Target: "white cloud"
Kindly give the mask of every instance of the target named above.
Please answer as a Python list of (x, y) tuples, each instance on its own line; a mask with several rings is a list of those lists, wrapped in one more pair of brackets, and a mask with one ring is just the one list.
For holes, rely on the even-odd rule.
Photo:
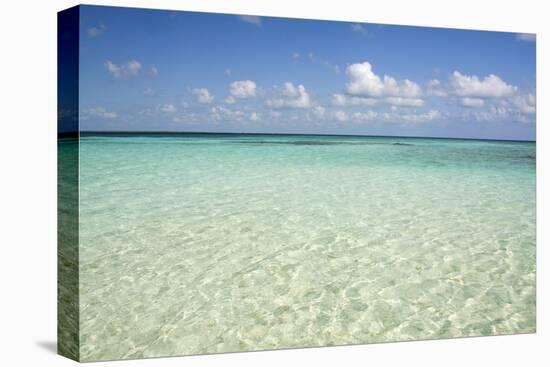
[(511, 102), (513, 106), (517, 108), (521, 113), (530, 114), (534, 114), (536, 111), (536, 99), (534, 94), (529, 93), (529, 94), (515, 96), (515, 97), (511, 98)]
[(240, 20), (247, 23), (253, 24), (257, 26), (261, 26), (262, 22), (262, 18), (260, 16), (242, 15), (238, 17), (240, 18)]
[(332, 102), (334, 105), (339, 106), (362, 105), (370, 105), (370, 106), (374, 105), (379, 102), (377, 99), (371, 98), (352, 96), (337, 93), (333, 95)]
[(339, 106), (343, 106), (348, 105), (348, 100), (353, 97), (349, 97), (343, 94), (337, 93), (338, 94), (333, 94), (332, 103), (334, 105)]
[(449, 77), (449, 83), (444, 85), (436, 79), (428, 82), (426, 91), (428, 95), (438, 96), (442, 97), (447, 96), (452, 96), (461, 97), (454, 100), (461, 106), (476, 109), (476, 111), (463, 111), (462, 116), (466, 119), (471, 119), (479, 121), (492, 121), (502, 119), (513, 119), (517, 121), (527, 121), (528, 117), (520, 115), (532, 114), (536, 112), (535, 97), (533, 93), (521, 93), (518, 87), (507, 83), (498, 76), (494, 74), (490, 74), (484, 77), (479, 77), (475, 75), (467, 75), (463, 74), (458, 71), (454, 71)]
[(230, 68), (226, 68), (224, 71), (224, 75), (228, 76), (232, 75), (230, 74), (232, 73)]
[(348, 81), (346, 85), (346, 90), (349, 94), (367, 97), (393, 97), (416, 98), (422, 95), (422, 91), (419, 85), (407, 79), (399, 81), (390, 76), (385, 75), (381, 78), (373, 72), (371, 64), (367, 62), (351, 64), (346, 70)]
[(256, 96), (256, 82), (249, 80), (244, 80), (240, 81), (235, 81), (230, 84), (230, 93), (232, 97), (237, 98), (251, 98)]
[(433, 121), (442, 117), (442, 116), (440, 112), (436, 110), (429, 110), (429, 111), (422, 113), (404, 114), (399, 116), (403, 121), (413, 123), (418, 123), (429, 122)]
[(181, 114), (172, 116), (171, 120), (176, 123), (180, 124), (181, 123), (195, 123), (200, 121), (200, 117), (198, 114), (194, 113), (185, 113)]
[(363, 112), (357, 112), (351, 115), (351, 119), (356, 122), (376, 122), (399, 123), (411, 124), (412, 123), (421, 123), (430, 122), (443, 117), (443, 116), (438, 110), (431, 110), (424, 112), (413, 112), (404, 114), (395, 112), (392, 108), (392, 112), (379, 112), (370, 110)]
[(378, 123), (392, 123), (409, 124), (431, 122), (440, 119), (444, 116), (440, 111), (433, 109), (426, 111), (419, 111), (413, 110), (407, 113), (400, 112), (398, 108), (391, 108), (391, 111), (382, 111), (368, 110), (356, 112), (352, 112), (341, 110), (328, 111), (321, 106), (316, 106), (313, 110), (314, 116), (321, 120), (334, 120), (340, 122), (352, 121), (359, 123), (371, 122)]
[(345, 95), (346, 94), (334, 94), (333, 96), (332, 103), (337, 106), (346, 106), (363, 105), (367, 105), (371, 106), (382, 103), (392, 105), (401, 106), (420, 107), (424, 105), (424, 100), (419, 98), (388, 97), (379, 99), (375, 98), (362, 97)]
[(309, 108), (311, 104), (310, 98), (304, 86), (300, 84), (301, 85), (296, 86), (290, 82), (286, 82), (282, 88), (277, 88), (275, 97), (267, 101), (268, 106), (275, 108)]
[(143, 91), (144, 96), (145, 95), (146, 96), (150, 96), (154, 95), (154, 90), (151, 88), (149, 87), (147, 88)]
[(526, 33), (520, 33), (516, 34), (516, 39), (521, 41), (530, 42), (536, 42), (536, 34)]
[(424, 105), (424, 100), (419, 98), (413, 98), (393, 97), (388, 97), (384, 99), (384, 102), (391, 105), (399, 106), (420, 107)]
[(235, 97), (231, 96), (229, 96), (225, 98), (224, 102), (227, 104), (234, 104), (236, 101)]
[(466, 97), (461, 99), (461, 104), (466, 107), (483, 107), (485, 103), (485, 101), (484, 100), (479, 98), (474, 98)]
[(158, 110), (161, 112), (166, 113), (172, 113), (176, 112), (177, 109), (176, 108), (173, 104), (163, 104), (158, 106)]
[(378, 112), (370, 110), (363, 112), (357, 112), (352, 115), (352, 120), (359, 122), (365, 122), (372, 121), (378, 118)]
[(366, 28), (361, 24), (360, 23), (356, 23), (351, 25), (351, 30), (355, 32), (361, 33), (365, 33), (366, 32)]
[(215, 96), (210, 94), (209, 90), (205, 88), (196, 88), (192, 90), (192, 94), (196, 96), (198, 102), (201, 103), (205, 104), (209, 104), (214, 100)]
[[(529, 93), (529, 94), (516, 95), (509, 98), (498, 100), (498, 103), (494, 102), (485, 108), (480, 108), (462, 112), (462, 118), (465, 120), (472, 120), (484, 122), (499, 121), (527, 123), (535, 123), (534, 116), (533, 116), (536, 112), (536, 102), (534, 94)], [(485, 104), (487, 105), (487, 99)]]
[(87, 31), (88, 37), (93, 38), (99, 36), (105, 32), (106, 30), (106, 26), (103, 24), (98, 25), (100, 26), (94, 27), (96, 26), (88, 28)]
[(453, 94), (463, 97), (492, 98), (508, 97), (516, 93), (517, 87), (507, 84), (499, 77), (493, 74), (490, 74), (482, 79), (479, 78), (475, 75), (464, 75), (457, 71), (454, 71), (450, 78), (450, 87)]
[(510, 109), (504, 106), (491, 106), (487, 109), (480, 110), (476, 110), (471, 113), (466, 112), (463, 116), (466, 120), (473, 119), (477, 121), (493, 121), (505, 119), (509, 119), (512, 115)]
[[(242, 121), (247, 115), (243, 111), (237, 110), (233, 110), (223, 106), (215, 106), (210, 109), (211, 115), (214, 120), (219, 121)], [(251, 115), (248, 116), (251, 117)]]
[(156, 77), (159, 75), (159, 72), (157, 67), (153, 65), (150, 68), (149, 72), (151, 76)]
[(250, 115), (249, 119), (252, 121), (260, 121), (261, 119), (259, 115), (255, 112), (252, 112)]
[(296, 60), (300, 59), (301, 56), (300, 53), (296, 52), (294, 52), (291, 54), (291, 58), (294, 60)]
[(313, 112), (316, 117), (320, 119), (322, 119), (325, 115), (326, 109), (322, 106), (317, 106), (313, 108)]
[(344, 122), (348, 120), (348, 116), (346, 112), (341, 110), (338, 110), (333, 113), (333, 117), (338, 121), (340, 122)]
[(109, 111), (103, 107), (94, 107), (83, 111), (83, 119), (86, 120), (90, 117), (94, 117), (108, 119), (116, 119), (118, 116), (117, 112)]
[(447, 92), (444, 89), (440, 81), (436, 79), (432, 79), (434, 80), (430, 80), (427, 84), (427, 88), (426, 93), (429, 95), (442, 97), (447, 96)]
[(317, 61), (316, 60), (314, 53), (310, 52), (307, 55), (307, 56), (309, 60), (309, 61), (313, 62)]
[(132, 77), (137, 76), (142, 68), (142, 66), (140, 62), (136, 60), (131, 60), (125, 65), (119, 65), (121, 66), (115, 64), (109, 60), (107, 60), (104, 65), (111, 74), (117, 79), (123, 79)]

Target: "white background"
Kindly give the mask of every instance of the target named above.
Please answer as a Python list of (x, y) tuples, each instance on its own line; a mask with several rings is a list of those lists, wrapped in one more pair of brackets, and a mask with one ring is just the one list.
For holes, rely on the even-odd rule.
[[(55, 354), (56, 326), (56, 11), (78, 4), (72, 1), (52, 0), (31, 2), (16, 0), (3, 3), (0, 24), (0, 160), (0, 366), (67, 366), (76, 363)], [(98, 4), (208, 11), (264, 15), (495, 30), (537, 33), (537, 213), (538, 217), (537, 334), (354, 346), (169, 358), (102, 363), (93, 364), (99, 366), (226, 366), (332, 365), (391, 365), (454, 366), (479, 365), (502, 366), (541, 366), (550, 344), (548, 269), (550, 262), (545, 246), (549, 237), (548, 218), (548, 167), (542, 167), (548, 160), (548, 102), (550, 30), (545, 1), (415, 0), (333, 0), (329, 1), (267, 0), (148, 0), (109, 0)]]

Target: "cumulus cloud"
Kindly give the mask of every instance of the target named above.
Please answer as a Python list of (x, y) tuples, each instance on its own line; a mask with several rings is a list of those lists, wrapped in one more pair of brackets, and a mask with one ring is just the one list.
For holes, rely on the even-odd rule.
[(259, 115), (255, 112), (252, 112), (250, 115), (249, 119), (252, 121), (260, 121), (261, 119)]
[(87, 33), (88, 37), (92, 38), (97, 37), (104, 33), (106, 31), (106, 27), (104, 24), (100, 24), (100, 25), (96, 27), (96, 26), (88, 28), (87, 31)]
[(214, 100), (215, 96), (210, 94), (209, 90), (206, 88), (196, 88), (192, 90), (192, 94), (196, 96), (198, 102), (204, 104), (209, 104)]
[(229, 76), (230, 76), (232, 72), (230, 68), (226, 68), (224, 71), (224, 75)]
[(239, 19), (244, 22), (256, 25), (257, 26), (261, 26), (262, 22), (262, 18), (260, 16), (242, 15), (238, 17), (240, 18)]
[(155, 94), (153, 89), (149, 87), (147, 88), (143, 91), (143, 94), (146, 96), (153, 96)]
[(179, 124), (195, 123), (200, 122), (201, 118), (200, 117), (197, 113), (187, 113), (182, 113), (177, 115), (173, 115), (171, 118), (172, 121)]
[(377, 99), (364, 97), (351, 96), (343, 94), (338, 93), (334, 94), (331, 102), (337, 106), (341, 106), (364, 105), (371, 105), (369, 106), (375, 105), (378, 101)]
[(275, 94), (274, 98), (268, 100), (267, 105), (273, 108), (308, 108), (311, 106), (311, 102), (310, 97), (304, 86), (301, 84), (296, 86), (290, 82), (286, 82), (282, 88), (276, 88)]
[(367, 122), (376, 120), (379, 116), (379, 113), (375, 111), (369, 110), (367, 111), (361, 112), (357, 112), (353, 113), (352, 117), (352, 121), (353, 120), (357, 122)]
[(374, 73), (372, 69), (372, 65), (368, 62), (349, 65), (346, 70), (348, 81), (346, 85), (346, 93), (366, 97), (392, 97), (417, 98), (422, 95), (422, 91), (419, 85), (407, 79), (399, 81), (390, 76), (386, 75), (382, 78)]
[(313, 109), (313, 113), (316, 117), (321, 119), (324, 118), (326, 110), (323, 106), (315, 106)]
[(177, 109), (176, 108), (173, 104), (163, 104), (158, 106), (158, 110), (161, 112), (166, 113), (172, 113), (176, 112)]
[(115, 119), (119, 116), (116, 112), (110, 111), (103, 107), (93, 107), (85, 110), (84, 109), (82, 118), (85, 120), (89, 118), (89, 117), (93, 117), (107, 119)]
[(384, 102), (391, 105), (399, 106), (420, 107), (424, 105), (424, 100), (419, 98), (413, 98), (393, 97), (388, 97), (384, 99)]
[(530, 42), (536, 42), (536, 34), (526, 33), (520, 33), (516, 34), (516, 39), (521, 41)]
[(365, 105), (372, 106), (378, 104), (386, 104), (398, 106), (420, 107), (424, 105), (424, 100), (419, 98), (390, 97), (382, 98), (373, 98), (353, 96), (342, 94), (333, 94), (332, 103), (337, 106), (344, 106)]
[(484, 108), (478, 108), (467, 111), (463, 111), (462, 116), (463, 120), (471, 120), (483, 122), (492, 121), (499, 121), (527, 123), (535, 123), (534, 115), (536, 112), (536, 100), (535, 95), (531, 93), (525, 94), (518, 94), (511, 97), (494, 101), (484, 100), (485, 104)]
[(461, 99), (461, 104), (466, 107), (480, 107), (484, 106), (485, 102), (484, 100), (479, 98), (474, 98), (466, 97)]
[(230, 84), (230, 93), (232, 97), (237, 98), (251, 98), (256, 97), (256, 82), (249, 80), (244, 80), (240, 81), (235, 81)]
[(438, 79), (432, 79), (434, 80), (430, 80), (427, 84), (426, 93), (427, 94), (431, 96), (437, 96), (442, 97), (447, 96), (447, 93), (442, 84)]
[[(493, 105), (486, 109), (480, 110), (476, 110), (470, 113), (466, 112), (463, 116), (467, 121), (472, 119), (478, 121), (495, 121), (504, 119), (508, 120), (514, 115), (512, 111), (508, 107), (504, 106), (495, 106)], [(521, 117), (518, 118), (521, 119)]]
[(348, 120), (348, 115), (345, 111), (339, 110), (335, 111), (334, 111), (333, 115), (334, 119), (340, 122), (344, 122)]
[(530, 94), (519, 95), (512, 98), (510, 102), (516, 108), (522, 113), (529, 114), (534, 114), (536, 111), (536, 99), (534, 94), (528, 93)]
[(506, 119), (525, 122), (530, 121), (526, 115), (536, 113), (535, 97), (533, 93), (524, 93), (516, 86), (507, 83), (500, 77), (494, 74), (490, 74), (483, 77), (463, 74), (458, 71), (454, 71), (449, 77), (448, 83), (442, 84), (439, 80), (435, 79), (427, 83), (426, 90), (427, 95), (443, 97), (451, 96), (456, 103), (461, 106), (476, 110), (472, 111), (463, 110), (461, 114), (465, 119), (471, 119), (479, 121), (489, 121), (502, 120)]
[(220, 121), (241, 121), (246, 118), (247, 114), (245, 112), (238, 110), (233, 110), (223, 106), (215, 106), (210, 109), (211, 115), (213, 120)]
[(157, 77), (159, 75), (159, 71), (157, 67), (153, 65), (152, 65), (149, 70), (149, 74), (153, 77)]
[(320, 120), (329, 121), (344, 122), (351, 121), (357, 123), (385, 123), (408, 124), (426, 123), (436, 121), (444, 118), (444, 114), (435, 109), (425, 110), (408, 109), (406, 113), (393, 105), (390, 109), (382, 110), (374, 110), (370, 109), (358, 111), (352, 111), (340, 109), (332, 110), (328, 110), (322, 106), (315, 106), (312, 110), (313, 117)]
[(231, 96), (226, 97), (224, 101), (227, 104), (234, 104), (236, 101), (235, 97), (234, 97), (230, 95)]
[(438, 119), (442, 118), (443, 116), (440, 111), (434, 109), (423, 112), (416, 112), (416, 111), (408, 113), (386, 112), (373, 111), (373, 110), (352, 113), (351, 119), (356, 122), (377, 122), (392, 123), (411, 124), (431, 122)]
[(492, 98), (509, 97), (516, 93), (518, 87), (507, 84), (499, 77), (493, 74), (490, 74), (482, 79), (475, 75), (464, 75), (457, 71), (454, 71), (449, 80), (452, 93), (458, 96), (464, 97), (485, 98)]
[(139, 74), (142, 68), (142, 64), (136, 60), (130, 60), (127, 64), (123, 65), (115, 65), (112, 61), (108, 60), (104, 64), (109, 73), (110, 73), (117, 79), (124, 79), (136, 76)]
[(403, 121), (413, 123), (418, 123), (429, 122), (433, 121), (442, 117), (441, 113), (437, 110), (429, 110), (429, 111), (421, 113), (403, 114), (398, 116), (403, 120)]

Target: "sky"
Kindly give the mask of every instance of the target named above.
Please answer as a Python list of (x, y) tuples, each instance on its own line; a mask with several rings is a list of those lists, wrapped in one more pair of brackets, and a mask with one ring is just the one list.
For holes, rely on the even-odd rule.
[(86, 131), (176, 131), (424, 136), (493, 139), (535, 140), (536, 42), (533, 34), (464, 30), (250, 16), (108, 7), (81, 6), (80, 30), (80, 129)]

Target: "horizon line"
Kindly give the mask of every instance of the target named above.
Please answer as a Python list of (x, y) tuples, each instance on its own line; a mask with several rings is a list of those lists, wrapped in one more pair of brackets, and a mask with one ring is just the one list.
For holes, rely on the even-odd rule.
[(193, 135), (261, 135), (284, 136), (323, 136), (346, 137), (368, 137), (391, 138), (435, 139), (458, 140), (496, 141), (517, 142), (525, 142), (536, 143), (536, 137), (534, 140), (524, 139), (481, 138), (465, 137), (426, 136), (391, 135), (361, 134), (343, 134), (321, 133), (286, 133), (282, 132), (278, 133), (260, 132), (222, 132), (200, 131), (155, 131), (141, 130), (137, 131), (117, 130), (85, 130), (77, 132), (58, 132), (58, 138), (98, 134), (111, 135), (121, 134), (128, 135), (178, 135), (188, 134)]

